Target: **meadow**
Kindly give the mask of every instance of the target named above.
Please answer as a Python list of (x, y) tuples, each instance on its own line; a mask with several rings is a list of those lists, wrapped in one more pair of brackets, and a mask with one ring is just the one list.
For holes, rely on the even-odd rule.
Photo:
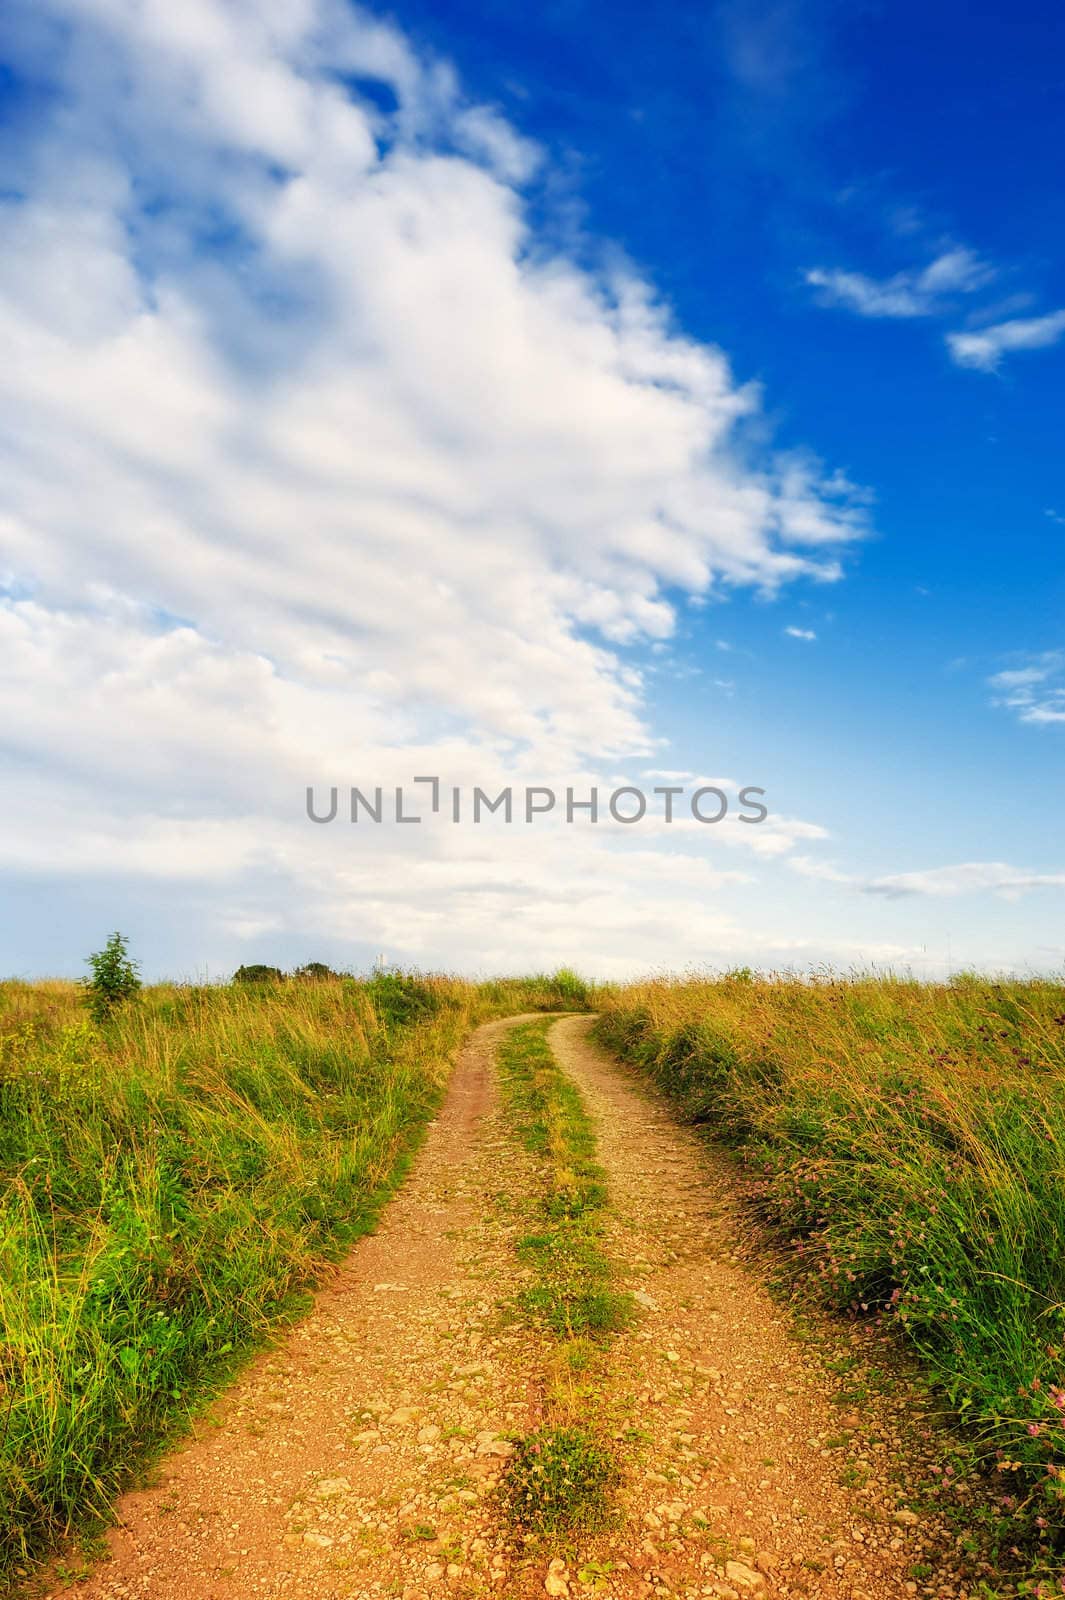
[(991, 1470), (1002, 1508), (1039, 1528), (1060, 1528), (1065, 1497), (1065, 986), (1049, 982), (992, 982), (962, 975), (943, 987), (889, 979), (760, 980), (745, 971), (720, 980), (676, 979), (635, 984), (603, 995), (595, 1030), (600, 1042), (646, 1073), (669, 1096), (678, 1114), (736, 1152), (744, 1164), (746, 1198), (785, 1249), (792, 1278), (835, 1310), (859, 1318), (879, 1318), (916, 1351), (965, 1424), (978, 1459)]
[(26, 1572), (32, 1557), (106, 1509), (136, 1467), (220, 1385), (278, 1322), (297, 1313), (323, 1272), (372, 1221), (399, 1178), (445, 1086), (454, 1049), (471, 1025), (496, 1015), (580, 1006), (584, 988), (571, 976), (485, 983), (380, 973), (368, 980), (332, 977), (202, 987), (152, 986), (98, 1018), (75, 983), (0, 983), (0, 1586)]
[[(993, 982), (963, 976), (941, 987), (878, 977), (668, 979), (590, 990), (571, 974), (483, 983), (382, 972), (361, 980), (310, 969), (286, 980), (248, 969), (245, 982), (211, 986), (151, 985), (101, 1013), (75, 983), (0, 983), (0, 1589), (71, 1530), (106, 1514), (114, 1496), (264, 1341), (308, 1304), (307, 1294), (381, 1211), (441, 1098), (457, 1044), (475, 1023), (516, 1012), (597, 1009), (597, 1039), (661, 1087), (679, 1115), (736, 1155), (738, 1189), (776, 1243), (785, 1276), (838, 1313), (879, 1322), (913, 1349), (961, 1419), (1011, 1521), (1061, 1530), (1065, 1483), (1065, 986), (1048, 982)], [(543, 1216), (523, 1246), (534, 1276), (523, 1310), (559, 1335), (562, 1357), (596, 1358), (597, 1341), (623, 1322), (595, 1241), (601, 1194), (591, 1126), (534, 1026), (515, 1033), (500, 1058), (505, 1101), (544, 1169)]]

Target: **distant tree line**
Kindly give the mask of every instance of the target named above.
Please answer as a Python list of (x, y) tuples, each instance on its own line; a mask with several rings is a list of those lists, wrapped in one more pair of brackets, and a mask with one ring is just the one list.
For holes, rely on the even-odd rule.
[[(267, 964), (255, 963), (240, 966), (233, 975), (233, 983), (259, 984), (285, 981), (286, 975), (282, 969)], [(333, 970), (324, 962), (312, 961), (295, 968), (290, 975), (293, 980), (317, 980), (338, 979), (348, 975)]]

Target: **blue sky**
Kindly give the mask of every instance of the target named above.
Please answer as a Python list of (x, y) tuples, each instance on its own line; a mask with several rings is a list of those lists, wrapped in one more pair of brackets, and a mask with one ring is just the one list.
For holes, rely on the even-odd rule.
[[(378, 13), (331, 0), (290, 0), (264, 19), (248, 0), (190, 0), (178, 16), (156, 0), (50, 0), (14, 7), (4, 43), (1, 322), (11, 356), (0, 408), (0, 673), (6, 765), (4, 970), (70, 972), (113, 925), (128, 930), (150, 973), (226, 972), (242, 960), (394, 961), (479, 971), (570, 963), (603, 975), (690, 965), (890, 964), (933, 976), (963, 965), (1050, 970), (1065, 962), (1060, 801), (1065, 740), (1062, 417), (1065, 335), (1058, 19), (1048, 4), (986, 10), (734, 0), (715, 6), (409, 4)], [(678, 836), (658, 830), (315, 830), (301, 814), (304, 784), (399, 782), (417, 769), (473, 781), (611, 784), (662, 769), (765, 787), (772, 815), (764, 828)]]

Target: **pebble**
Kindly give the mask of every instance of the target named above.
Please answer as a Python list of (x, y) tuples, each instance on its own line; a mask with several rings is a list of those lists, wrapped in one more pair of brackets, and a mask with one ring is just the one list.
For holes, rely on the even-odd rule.
[(567, 1596), (569, 1592), (568, 1573), (565, 1561), (556, 1557), (549, 1564), (544, 1581), (544, 1591), (551, 1596)]
[(765, 1585), (765, 1577), (761, 1572), (740, 1562), (730, 1560), (725, 1563), (725, 1575), (730, 1584), (737, 1585), (743, 1590), (750, 1593), (764, 1589)]
[(408, 1424), (415, 1420), (419, 1413), (418, 1408), (411, 1406), (400, 1406), (387, 1418), (388, 1424), (398, 1426)]
[(349, 1492), (351, 1488), (350, 1482), (346, 1477), (322, 1478), (317, 1485), (314, 1492), (317, 1499), (330, 1499)]

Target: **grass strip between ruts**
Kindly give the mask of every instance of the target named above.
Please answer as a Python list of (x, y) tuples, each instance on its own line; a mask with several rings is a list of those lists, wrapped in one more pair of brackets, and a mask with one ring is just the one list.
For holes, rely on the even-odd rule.
[(614, 1287), (612, 1264), (602, 1248), (602, 1212), (607, 1203), (605, 1176), (595, 1159), (595, 1132), (578, 1090), (559, 1067), (546, 1036), (548, 1021), (515, 1027), (500, 1046), (499, 1065), (505, 1106), (513, 1132), (535, 1160), (539, 1183), (533, 1206), (533, 1227), (518, 1243), (519, 1254), (531, 1269), (532, 1281), (518, 1296), (519, 1313), (548, 1331), (558, 1343), (544, 1379), (544, 1421), (517, 1443), (499, 1488), (505, 1512), (515, 1527), (534, 1533), (589, 1531), (610, 1521), (611, 1490), (621, 1474), (604, 1421), (603, 1397), (607, 1376), (606, 1342), (632, 1317), (632, 1297)]

